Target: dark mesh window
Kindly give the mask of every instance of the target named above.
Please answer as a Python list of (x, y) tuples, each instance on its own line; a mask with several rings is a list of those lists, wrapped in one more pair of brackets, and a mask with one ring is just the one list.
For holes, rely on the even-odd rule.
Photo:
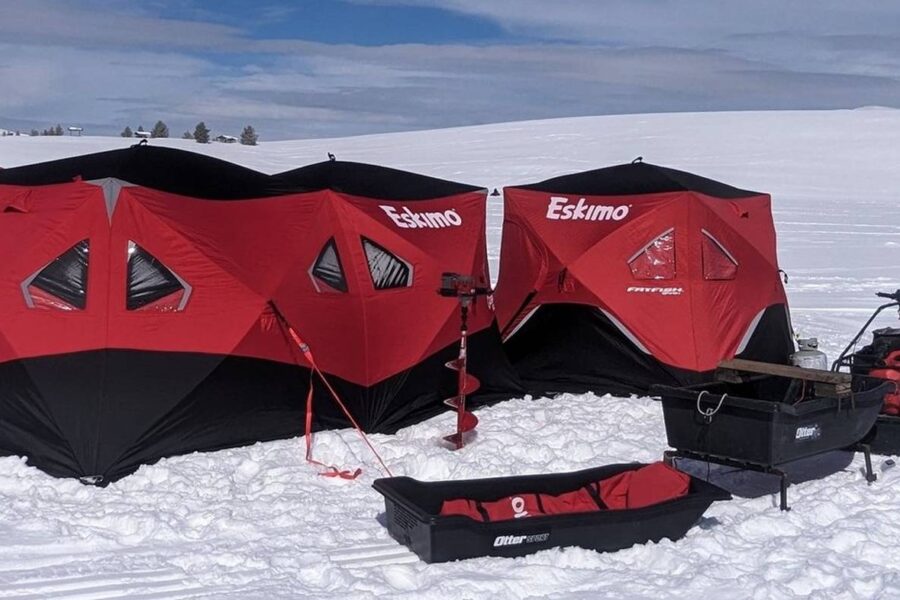
[(86, 303), (89, 251), (89, 240), (83, 240), (59, 256), (43, 269), (31, 280), (29, 287), (34, 288), (64, 302), (74, 308), (84, 310)]
[(184, 288), (178, 278), (165, 266), (157, 259), (134, 242), (129, 242), (128, 251), (127, 276), (127, 293), (126, 306), (128, 310), (138, 310), (169, 296), (179, 293), (183, 293)]
[(315, 278), (336, 290), (343, 292), (347, 292), (348, 288), (339, 255), (338, 254), (335, 241), (332, 237), (324, 246), (312, 268), (312, 274)]
[(385, 249), (364, 237), (362, 241), (374, 287), (379, 290), (407, 287), (411, 285), (412, 277), (411, 267), (404, 261), (395, 256)]

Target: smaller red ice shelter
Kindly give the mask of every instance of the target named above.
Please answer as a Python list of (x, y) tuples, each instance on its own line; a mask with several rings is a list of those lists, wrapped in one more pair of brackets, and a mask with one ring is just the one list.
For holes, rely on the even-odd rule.
[(589, 390), (641, 394), (653, 383), (684, 384), (700, 380), (722, 360), (736, 357), (785, 363), (793, 349), (787, 303), (777, 263), (775, 234), (768, 195), (739, 189), (696, 175), (639, 161), (505, 189), (505, 215), (496, 306), (506, 351), (529, 391), (540, 392)]

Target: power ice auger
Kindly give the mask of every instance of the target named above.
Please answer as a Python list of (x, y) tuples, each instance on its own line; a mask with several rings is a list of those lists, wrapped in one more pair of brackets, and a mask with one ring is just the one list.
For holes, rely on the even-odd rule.
[(438, 291), (441, 296), (458, 298), (461, 318), (459, 357), (446, 363), (446, 367), (458, 372), (457, 395), (444, 400), (445, 404), (456, 410), (457, 416), (457, 425), (456, 432), (442, 438), (453, 445), (454, 449), (460, 449), (464, 446), (465, 434), (474, 430), (478, 422), (477, 416), (466, 410), (466, 396), (477, 390), (480, 385), (479, 380), (467, 373), (467, 352), (468, 316), (469, 308), (477, 296), (493, 293), (490, 288), (477, 286), (474, 277), (451, 273), (442, 273), (441, 286)]

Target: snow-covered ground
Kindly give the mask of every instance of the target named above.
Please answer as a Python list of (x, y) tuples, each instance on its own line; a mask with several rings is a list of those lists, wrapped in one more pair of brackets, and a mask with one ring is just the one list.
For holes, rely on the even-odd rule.
[[(361, 479), (351, 482), (322, 478), (303, 461), (302, 438), (164, 460), (103, 490), (49, 477), (14, 458), (0, 458), (0, 598), (216, 598), (621, 598), (900, 598), (900, 473), (886, 457), (874, 457), (880, 481), (868, 487), (861, 473), (862, 458), (836, 452), (792, 467), (791, 513), (778, 512), (776, 481), (764, 476), (712, 468), (712, 479), (739, 493), (733, 502), (716, 504), (684, 540), (641, 546), (606, 555), (577, 549), (550, 550), (523, 559), (481, 559), (429, 566), (402, 552), (379, 522), (384, 502), (368, 485), (380, 474), (354, 431), (318, 433), (316, 455), (336, 464), (366, 467)], [(788, 291), (797, 333), (819, 336), (824, 349), (834, 357), (877, 303), (872, 293), (900, 286), (900, 110), (639, 115), (553, 120), (338, 139), (262, 143), (259, 147), (160, 140), (152, 142), (204, 152), (270, 173), (325, 159), (329, 150), (342, 159), (377, 163), (490, 187), (530, 182), (565, 173), (624, 162), (640, 155), (650, 162), (688, 170), (743, 187), (772, 193), (781, 264), (790, 276)], [(457, 454), (441, 449), (435, 440), (452, 428), (449, 414), (390, 435), (371, 436), (394, 472), (422, 479), (464, 478), (571, 470), (607, 463), (658, 459), (666, 446), (660, 406), (650, 399), (599, 397), (590, 394), (553, 399), (516, 399), (482, 410), (478, 440)], [(136, 141), (117, 138), (0, 137), (0, 168), (125, 146)], [(497, 269), (502, 205), (491, 199), (488, 228), (492, 269)], [(880, 325), (895, 323), (897, 314), (885, 316)], [(695, 463), (689, 466), (705, 476), (706, 467)]]

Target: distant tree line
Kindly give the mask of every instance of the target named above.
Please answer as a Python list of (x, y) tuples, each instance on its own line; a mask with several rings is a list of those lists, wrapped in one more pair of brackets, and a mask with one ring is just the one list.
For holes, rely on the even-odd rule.
[[(252, 125), (247, 125), (243, 129), (239, 137), (220, 135), (216, 139), (220, 141), (232, 142), (237, 141), (243, 145), (256, 146), (260, 138)], [(210, 143), (212, 132), (202, 120), (195, 127), (193, 132), (185, 131), (182, 135), (182, 139), (192, 139), (199, 143)], [(170, 138), (170, 132), (168, 127), (162, 120), (158, 120), (149, 133), (149, 138)], [(30, 132), (30, 136), (61, 136), (65, 134), (61, 123), (40, 131), (32, 128)], [(144, 129), (143, 125), (139, 125), (135, 131), (130, 126), (126, 126), (119, 135), (124, 138), (147, 137), (148, 132)], [(21, 135), (19, 131), (14, 131), (3, 130), (2, 136)]]
[(39, 132), (37, 129), (33, 129), (29, 132), (31, 136), (60, 136), (64, 135), (64, 131), (60, 123), (54, 127), (50, 127)]
[[(199, 143), (210, 143), (211, 130), (206, 126), (205, 122), (201, 121), (195, 127), (193, 132), (185, 131), (182, 135), (182, 139), (191, 139)], [(242, 144), (254, 146), (257, 145), (259, 137), (255, 130), (252, 126), (248, 125), (243, 129), (238, 141)], [(151, 138), (168, 138), (170, 134), (168, 126), (160, 119), (149, 132)], [(142, 125), (135, 132), (127, 125), (120, 134), (121, 137), (129, 138), (134, 137), (139, 133), (146, 133)], [(228, 136), (219, 136), (220, 138), (225, 139), (235, 140), (235, 138)], [(146, 135), (140, 135), (137, 137), (146, 137)]]
[[(167, 126), (163, 121), (158, 120), (149, 133), (151, 138), (169, 138), (169, 130)], [(135, 137), (136, 133), (127, 125), (120, 134), (121, 137), (130, 138)], [(138, 133), (146, 133), (142, 125), (139, 125), (136, 131)], [(142, 138), (146, 136), (138, 136)]]

